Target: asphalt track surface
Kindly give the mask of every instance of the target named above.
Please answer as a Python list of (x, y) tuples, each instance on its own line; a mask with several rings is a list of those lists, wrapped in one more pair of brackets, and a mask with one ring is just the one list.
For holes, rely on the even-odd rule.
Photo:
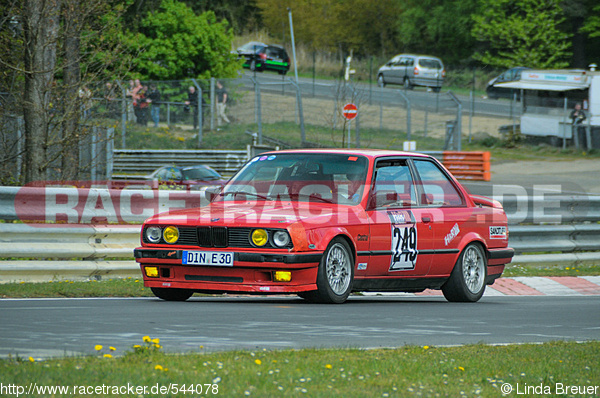
[(477, 303), (450, 303), (438, 296), (395, 295), (391, 296), (352, 296), (344, 305), (324, 305), (310, 304), (294, 296), (257, 297), (251, 296), (230, 297), (226, 296), (194, 297), (185, 303), (167, 302), (152, 298), (106, 299), (0, 299), (0, 356), (14, 355), (38, 358), (93, 353), (95, 344), (115, 347), (119, 354), (131, 349), (134, 344), (141, 344), (143, 336), (158, 337), (166, 352), (207, 352), (239, 349), (262, 350), (335, 347), (356, 348), (396, 347), (406, 345), (454, 345), (476, 343), (502, 344), (565, 340), (574, 341), (597, 340), (600, 336), (600, 309), (599, 296), (485, 296)]

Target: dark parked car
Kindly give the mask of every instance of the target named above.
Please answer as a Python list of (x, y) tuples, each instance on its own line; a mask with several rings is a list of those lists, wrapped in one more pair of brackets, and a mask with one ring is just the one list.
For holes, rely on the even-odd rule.
[(283, 47), (276, 45), (269, 45), (259, 42), (249, 42), (238, 48), (237, 51), (239, 58), (244, 58), (244, 62), (243, 66), (253, 71), (257, 71), (272, 70), (284, 75), (287, 73), (290, 67), (290, 59), (286, 51)]
[(182, 167), (174, 166), (163, 166), (156, 170), (146, 178), (153, 181), (155, 186), (175, 186), (187, 189), (199, 189), (206, 186), (222, 186), (227, 182), (220, 174), (210, 167), (205, 165), (183, 166)]
[(493, 86), (497, 83), (502, 83), (520, 80), (521, 76), (523, 70), (531, 69), (532, 68), (518, 66), (511, 68), (489, 81), (486, 88), (486, 92), (489, 99), (507, 98), (511, 99), (516, 92), (518, 98), (520, 98), (520, 94), (519, 90), (508, 88)]

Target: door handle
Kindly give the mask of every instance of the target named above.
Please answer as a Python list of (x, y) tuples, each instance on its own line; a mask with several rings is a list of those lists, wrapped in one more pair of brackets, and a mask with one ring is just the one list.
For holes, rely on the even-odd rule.
[(422, 222), (426, 223), (430, 223), (431, 221), (431, 217), (427, 215), (422, 215), (421, 220), (422, 218)]

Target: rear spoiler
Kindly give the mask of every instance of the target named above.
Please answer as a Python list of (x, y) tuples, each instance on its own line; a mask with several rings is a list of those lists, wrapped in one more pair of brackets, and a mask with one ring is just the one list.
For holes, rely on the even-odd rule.
[(476, 195), (471, 194), (470, 196), (476, 205), (501, 209), (503, 208), (502, 204), (498, 201), (484, 196)]

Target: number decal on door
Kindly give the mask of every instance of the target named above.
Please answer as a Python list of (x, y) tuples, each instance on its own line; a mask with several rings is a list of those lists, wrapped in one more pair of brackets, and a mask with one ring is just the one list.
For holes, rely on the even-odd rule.
[(417, 245), (417, 231), (416, 226), (412, 212), (408, 211), (392, 211), (388, 213), (391, 221), (392, 242), (391, 249), (392, 253), (389, 271), (414, 270), (418, 254)]

